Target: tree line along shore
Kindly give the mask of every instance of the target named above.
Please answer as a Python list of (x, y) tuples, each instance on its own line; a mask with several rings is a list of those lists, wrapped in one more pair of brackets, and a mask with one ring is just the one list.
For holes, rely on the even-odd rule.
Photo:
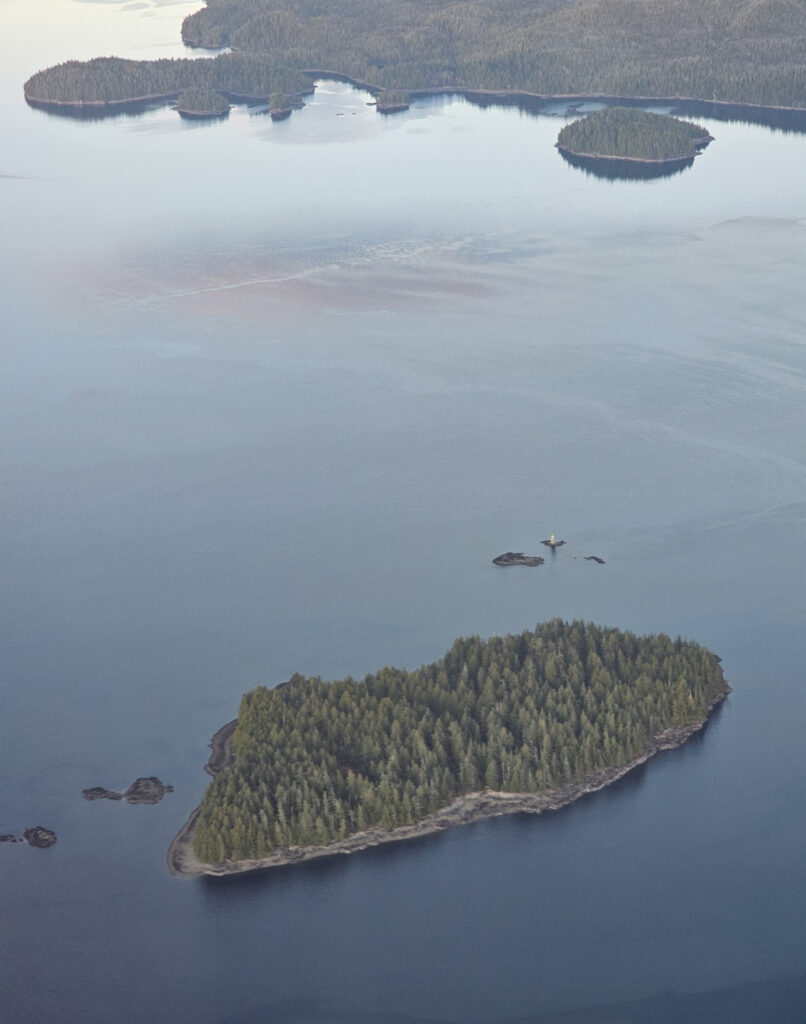
[(176, 93), (190, 87), (205, 87), (240, 96), (267, 97), (274, 91), (291, 94), (304, 90), (298, 77), (305, 69), (326, 69), (386, 91), (484, 90), (554, 96), (668, 97), (787, 108), (806, 108), (806, 0), (570, 0), (562, 5), (551, 0), (488, 0), (483, 5), (469, 0), (333, 0), (324, 8), (314, 0), (207, 0), (206, 7), (184, 19), (181, 36), (188, 45), (213, 48), (230, 45), (234, 52), (206, 60), (119, 61), (108, 58), (62, 64), (35, 74), (24, 85), (28, 100), (44, 104), (111, 103)]
[(585, 623), (554, 620), (531, 631), (504, 637), (458, 639), (443, 659), (414, 671), (386, 668), (359, 681), (349, 678), (330, 683), (297, 675), (284, 687), (255, 689), (244, 696), (231, 739), (231, 756), (208, 787), (186, 843), (198, 861), (217, 874), (265, 859), (278, 864), (306, 858), (305, 851), (346, 852), (380, 841), (420, 834), (448, 808), (453, 815), (433, 828), (512, 810), (542, 810), (600, 787), (663, 747), (677, 745), (696, 729), (728, 691), (717, 657), (699, 645), (664, 635), (642, 636)]

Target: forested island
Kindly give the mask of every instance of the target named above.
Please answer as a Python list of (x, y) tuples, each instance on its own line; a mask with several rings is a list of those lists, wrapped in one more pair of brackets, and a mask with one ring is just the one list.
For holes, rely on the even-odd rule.
[(376, 108), (378, 112), (388, 114), (407, 110), (410, 106), (410, 98), (407, 92), (400, 90), (384, 90), (378, 97), (376, 104)]
[(564, 127), (558, 135), (557, 149), (581, 157), (660, 163), (688, 160), (698, 154), (713, 139), (708, 130), (699, 125), (662, 114), (653, 113), (634, 108), (610, 107), (592, 113)]
[(729, 692), (716, 656), (698, 644), (662, 635), (643, 636), (586, 623), (554, 620), (515, 636), (459, 639), (441, 660), (413, 671), (386, 668), (359, 681), (349, 678), (330, 683), (297, 675), (275, 690), (259, 687), (243, 696), (238, 718), (216, 734), (209, 769), (215, 778), (168, 853), (169, 868), (178, 875), (228, 874), (359, 850), (376, 844), (413, 837), (485, 817), (516, 812), (536, 813), (561, 806), (611, 783), (660, 750), (679, 745), (703, 725), (709, 713)]
[(338, 75), (377, 90), (404, 90), (413, 95), (442, 90), (554, 97), (666, 98), (783, 108), (806, 108), (806, 0), (620, 0), (569, 0), (565, 3), (518, 0), (331, 0), (325, 8), (315, 0), (207, 0), (206, 7), (184, 19), (181, 36), (188, 45), (211, 48), (230, 46), (234, 52), (204, 61), (72, 61), (33, 75), (25, 85), (25, 96), (33, 103), (54, 106), (111, 103), (176, 93), (187, 87), (201, 86), (243, 96), (266, 97), (274, 90), (296, 92), (297, 88), (264, 80), (263, 76)]
[(212, 90), (198, 87), (184, 90), (179, 94), (176, 103), (176, 110), (183, 117), (194, 119), (221, 118), (228, 114), (230, 110), (230, 104), (221, 94)]

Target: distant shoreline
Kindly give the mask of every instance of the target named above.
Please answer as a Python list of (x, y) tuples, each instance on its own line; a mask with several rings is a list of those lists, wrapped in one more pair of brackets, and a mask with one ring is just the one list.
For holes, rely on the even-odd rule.
[[(582, 780), (539, 793), (511, 793), (486, 790), (462, 795), (450, 805), (412, 824), (389, 829), (374, 827), (322, 846), (291, 847), (279, 850), (264, 858), (230, 861), (219, 864), (207, 864), (200, 861), (192, 850), (200, 806), (193, 811), (169, 846), (166, 862), (171, 875), (186, 878), (205, 876), (222, 877), (294, 864), (325, 857), (350, 854), (386, 843), (416, 838), (482, 819), (517, 813), (538, 814), (564, 807), (586, 795), (600, 790), (614, 783), (657, 754), (680, 746), (704, 727), (712, 713), (729, 695), (731, 687), (725, 682), (723, 691), (708, 704), (705, 715), (701, 720), (682, 727), (672, 727), (655, 736), (642, 754), (619, 767), (601, 769), (586, 776)], [(204, 769), (213, 776), (233, 763), (232, 737), (238, 722), (237, 718), (219, 729), (209, 742), (212, 752)]]
[[(524, 104), (565, 102), (570, 103), (596, 102), (637, 106), (654, 105), (669, 106), (692, 105), (738, 114), (745, 111), (748, 115), (777, 114), (806, 115), (806, 107), (757, 104), (740, 101), (707, 99), (696, 97), (629, 96), (594, 93), (564, 94), (541, 94), (520, 90), (497, 90), (454, 85), (406, 89), (410, 99), (444, 95), (455, 95), (492, 102), (499, 100), (517, 104), (520, 99)], [(169, 102), (176, 99), (181, 91), (103, 101), (59, 100), (31, 96), (24, 90), (26, 100), (31, 106), (65, 112), (72, 110), (77, 112), (120, 108), (129, 105), (157, 102)], [(377, 96), (385, 91), (382, 87), (327, 69), (301, 69), (301, 73), (311, 77), (315, 82), (321, 80), (340, 81)], [(269, 97), (238, 94), (218, 89), (220, 93), (233, 103), (266, 103)]]

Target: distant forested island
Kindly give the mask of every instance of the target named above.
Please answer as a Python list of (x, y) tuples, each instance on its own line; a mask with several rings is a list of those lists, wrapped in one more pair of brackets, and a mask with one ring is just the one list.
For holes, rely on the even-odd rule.
[(316, 0), (207, 0), (206, 7), (184, 19), (181, 36), (188, 45), (211, 48), (230, 46), (233, 52), (208, 61), (72, 61), (35, 74), (25, 84), (25, 96), (33, 103), (57, 105), (110, 103), (175, 93), (197, 85), (241, 96), (267, 98), (272, 91), (296, 93), (299, 72), (337, 74), (379, 90), (430, 92), (437, 90), (516, 92), (540, 96), (604, 96), (612, 98), (670, 98), (806, 109), (806, 0), (582, 0), (485, 0), (331, 0), (325, 8)]
[(216, 735), (209, 770), (216, 775), (200, 806), (171, 845), (169, 865), (175, 874), (225, 874), (362, 849), (379, 843), (412, 837), (484, 817), (518, 811), (534, 813), (557, 807), (608, 784), (662, 749), (677, 746), (702, 726), (709, 713), (729, 692), (716, 656), (698, 644), (663, 635), (641, 636), (588, 623), (554, 620), (515, 636), (459, 639), (441, 660), (413, 671), (386, 668), (359, 681), (349, 678), (330, 683), (297, 675), (275, 690), (259, 687), (243, 697), (238, 719)]
[(577, 156), (658, 163), (688, 160), (700, 152), (713, 138), (703, 126), (666, 115), (648, 112), (634, 108), (610, 107), (592, 113), (564, 127), (559, 133), (557, 147), (562, 151)]
[(384, 113), (393, 113), (409, 109), (410, 105), (410, 98), (407, 92), (400, 90), (384, 90), (379, 96), (376, 102), (376, 107), (379, 112)]
[(192, 118), (213, 118), (222, 117), (230, 111), (230, 104), (221, 94), (212, 90), (203, 88), (191, 88), (182, 91), (177, 98), (176, 109), (182, 116)]

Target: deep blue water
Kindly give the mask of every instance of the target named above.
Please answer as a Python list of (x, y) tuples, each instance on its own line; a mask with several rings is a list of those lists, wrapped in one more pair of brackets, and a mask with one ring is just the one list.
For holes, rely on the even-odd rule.
[[(806, 136), (707, 120), (716, 141), (686, 172), (657, 182), (602, 182), (566, 165), (552, 147), (563, 119), (434, 99), (385, 120), (349, 87), (323, 82), (309, 105), (283, 124), (238, 107), (225, 123), (189, 126), (170, 110), (84, 123), (29, 110), (20, 83), (37, 68), (70, 57), (179, 55), (178, 21), (197, 4), (3, 0), (0, 87), (5, 143), (0, 154), (1, 293), (4, 315), (0, 404), (2, 703), (0, 832), (42, 823), (60, 836), (52, 850), (0, 845), (0, 1002), (3, 1018), (74, 1024), (190, 1020), (208, 1024), (470, 1024), (800, 1021), (806, 1019), (803, 634), (806, 490), (805, 372)], [(459, 634), (519, 631), (555, 614), (694, 637), (720, 654), (734, 693), (703, 734), (607, 791), (549, 817), (497, 819), (408, 844), (246, 878), (182, 883), (166, 873), (165, 848), (203, 791), (207, 741), (253, 684), (280, 682), (295, 670), (330, 678), (437, 659)], [(82, 801), (86, 785), (118, 787), (153, 773), (177, 788), (154, 808)], [(498, 570), (489, 561), (504, 549), (532, 551), (552, 531), (570, 543), (538, 570)]]

